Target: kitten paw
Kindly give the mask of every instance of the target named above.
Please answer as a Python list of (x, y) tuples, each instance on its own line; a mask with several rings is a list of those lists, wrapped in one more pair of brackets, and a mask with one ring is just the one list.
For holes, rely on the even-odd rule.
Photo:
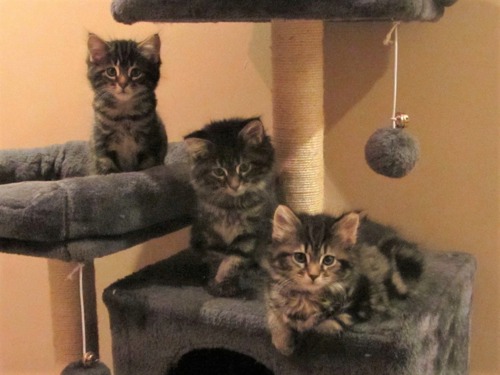
[(95, 169), (97, 173), (97, 174), (104, 175), (112, 173), (116, 173), (120, 172), (119, 168), (116, 165), (111, 159), (107, 158), (98, 158), (95, 162)]
[(347, 313), (341, 313), (336, 316), (337, 321), (340, 321), (345, 327), (353, 325), (353, 319), (351, 315)]
[(342, 331), (343, 330), (343, 326), (337, 321), (332, 319), (329, 319), (322, 322), (315, 327), (315, 331), (326, 334), (336, 334)]
[(292, 355), (295, 349), (295, 344), (293, 338), (288, 336), (289, 335), (279, 335), (273, 334), (272, 341), (273, 344), (278, 351), (285, 356), (289, 356)]
[(332, 319), (328, 319), (323, 321), (315, 327), (316, 331), (327, 334), (336, 334), (343, 331), (347, 327), (353, 325), (353, 319), (351, 315), (347, 313), (342, 313), (337, 315)]
[(243, 292), (239, 286), (237, 281), (230, 280), (226, 280), (222, 282), (218, 283), (214, 280), (208, 282), (206, 288), (207, 292), (213, 296), (217, 297), (221, 297), (228, 298), (240, 296)]

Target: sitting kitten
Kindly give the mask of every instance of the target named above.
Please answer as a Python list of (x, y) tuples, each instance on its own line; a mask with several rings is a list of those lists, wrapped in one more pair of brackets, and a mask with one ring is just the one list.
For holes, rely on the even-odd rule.
[(163, 163), (167, 150), (167, 136), (163, 125), (156, 111), (156, 97), (154, 92), (160, 76), (160, 40), (157, 34), (140, 43), (124, 40), (104, 41), (94, 34), (88, 34), (88, 78), (94, 93), (93, 107), (94, 111), (94, 123), (90, 146), (93, 162), (93, 171), (98, 174), (103, 174), (141, 170)]
[[(353, 315), (365, 317), (373, 310), (381, 311), (385, 309), (389, 300), (387, 287), (391, 282), (398, 294), (405, 296), (408, 290), (401, 273), (404, 269), (410, 277), (418, 277), (422, 269), (422, 256), (415, 247), (395, 237), (390, 229), (367, 220), (355, 212), (348, 213), (338, 218), (326, 215), (297, 215), (287, 207), (281, 205), (275, 210), (272, 233), (272, 245), (261, 263), (269, 277), (266, 294), (268, 325), (270, 329), (274, 346), (284, 355), (290, 355), (294, 351), (296, 334), (313, 329), (330, 334), (339, 332), (353, 323)], [(381, 240), (382, 248), (377, 245)]]
[(214, 122), (197, 131), (185, 136), (185, 143), (192, 162), (191, 182), (197, 196), (197, 213), (191, 230), (191, 247), (203, 254), (210, 271), (207, 289), (210, 293), (217, 296), (235, 296), (241, 292), (239, 278), (242, 268), (255, 263), (261, 249), (270, 242), (272, 215), (277, 204), (274, 186), (274, 150), (259, 118), (233, 119)]

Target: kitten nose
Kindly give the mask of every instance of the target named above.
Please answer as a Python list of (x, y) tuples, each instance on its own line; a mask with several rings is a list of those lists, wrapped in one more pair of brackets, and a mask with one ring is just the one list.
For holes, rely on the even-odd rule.
[(230, 188), (234, 191), (237, 191), (240, 185), (240, 178), (237, 176), (228, 176), (227, 183)]
[(308, 263), (307, 272), (311, 280), (313, 282), (319, 277), (320, 273), (320, 269), (318, 265), (313, 263), (309, 264)]
[(125, 76), (121, 75), (118, 78), (117, 82), (119, 86), (123, 89), (128, 85), (128, 80)]

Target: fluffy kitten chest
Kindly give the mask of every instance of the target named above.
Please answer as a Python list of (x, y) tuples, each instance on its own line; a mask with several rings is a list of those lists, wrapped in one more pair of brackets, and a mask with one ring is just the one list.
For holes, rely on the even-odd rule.
[(323, 316), (324, 307), (321, 300), (305, 294), (299, 294), (289, 297), (287, 300), (283, 310), (283, 320), (290, 326), (299, 331), (308, 330), (318, 323), (318, 322)]
[(115, 151), (120, 155), (136, 155), (140, 151), (140, 147), (136, 140), (136, 138), (129, 127), (118, 128), (113, 136), (108, 149)]
[(240, 210), (231, 210), (223, 209), (207, 204), (204, 207), (205, 218), (213, 230), (224, 243), (228, 245), (232, 243), (238, 236), (251, 232), (253, 227), (252, 220), (258, 209)]
[(216, 219), (213, 224), (213, 229), (220, 237), (226, 244), (230, 244), (240, 235), (244, 234), (248, 225), (248, 216), (241, 212), (229, 211), (224, 215), (219, 217), (217, 221)]

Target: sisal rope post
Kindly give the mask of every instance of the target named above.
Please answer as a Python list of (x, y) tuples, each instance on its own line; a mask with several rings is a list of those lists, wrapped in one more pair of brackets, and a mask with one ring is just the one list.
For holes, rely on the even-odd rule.
[(68, 263), (57, 260), (48, 260), (49, 283), (50, 291), (52, 327), (55, 362), (58, 367), (64, 367), (69, 363), (82, 358), (85, 349), (83, 344), (85, 340), (87, 349), (98, 354), (97, 317), (96, 307), (95, 276), (93, 262), (86, 263), (82, 270), (82, 289), (84, 293), (84, 299), (86, 330), (84, 340), (82, 336), (82, 319), (80, 293), (80, 282), (77, 271), (80, 266), (74, 263)]
[(273, 88), (273, 139), (276, 151), (278, 170), (286, 204), (295, 210), (312, 214), (322, 212), (324, 199), (324, 166), (323, 151), (324, 129), (324, 81), (323, 42), (324, 26), (323, 21), (288, 20), (272, 20), (271, 25)]

